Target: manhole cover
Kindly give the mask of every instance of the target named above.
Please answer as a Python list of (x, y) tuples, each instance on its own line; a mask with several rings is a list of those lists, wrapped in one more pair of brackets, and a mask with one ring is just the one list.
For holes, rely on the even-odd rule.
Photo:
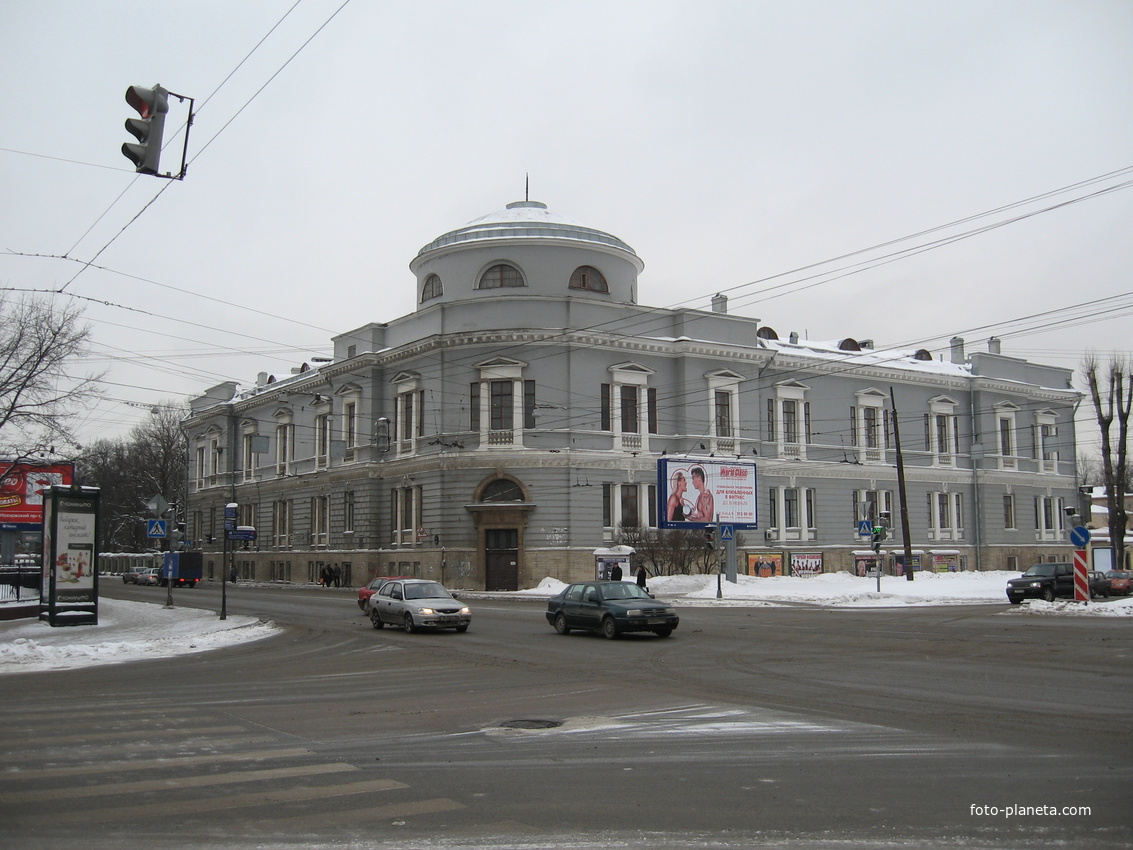
[(509, 728), (528, 729), (548, 729), (558, 727), (562, 725), (562, 721), (539, 719), (519, 719), (506, 721), (500, 724), (501, 727)]

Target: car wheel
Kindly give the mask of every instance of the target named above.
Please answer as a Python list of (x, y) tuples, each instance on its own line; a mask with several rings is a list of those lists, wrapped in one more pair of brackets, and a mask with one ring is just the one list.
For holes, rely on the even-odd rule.
[(658, 636), (663, 638), (668, 637), (672, 634), (673, 629), (669, 628), (662, 628), (661, 629), (657, 629), (653, 632)]
[(370, 613), (370, 619), (374, 629), (381, 629), (384, 625), (379, 613), (376, 609), (372, 609)]
[(567, 625), (565, 615), (561, 612), (559, 612), (554, 619), (553, 625), (556, 632), (561, 635), (569, 634), (570, 629)]
[(404, 630), (408, 633), (412, 633), (417, 630), (412, 616), (409, 612), (404, 615)]
[(602, 620), (602, 634), (608, 639), (616, 639), (619, 635), (618, 629), (614, 618), (608, 616)]
[(1020, 599), (1009, 598), (1009, 602), (1013, 605), (1017, 605), (1021, 604), (1022, 600)]
[(455, 630), (456, 632), (461, 633), (467, 632), (469, 625), (467, 624), (463, 624), (456, 627)]
[(1053, 602), (1055, 597), (1053, 589), (1049, 587), (1044, 587), (1040, 595), (1043, 600), (1049, 602)]

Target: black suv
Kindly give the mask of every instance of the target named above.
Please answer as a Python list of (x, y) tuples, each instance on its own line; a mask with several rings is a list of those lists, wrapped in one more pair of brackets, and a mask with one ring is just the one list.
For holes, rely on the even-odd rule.
[(1057, 597), (1074, 598), (1074, 568), (1072, 563), (1038, 563), (1029, 568), (1021, 577), (1009, 580), (1006, 589), (1007, 597), (1012, 604), (1019, 604), (1024, 598), (1036, 598), (1051, 601)]

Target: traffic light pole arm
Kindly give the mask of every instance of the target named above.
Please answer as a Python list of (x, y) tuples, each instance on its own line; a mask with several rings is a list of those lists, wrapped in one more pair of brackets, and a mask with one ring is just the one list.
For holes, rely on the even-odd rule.
[(190, 97), (181, 95), (170, 91), (168, 94), (177, 98), (182, 102), (188, 100), (189, 104), (189, 112), (185, 128), (185, 137), (183, 146), (182, 161), (180, 172), (175, 176), (171, 173), (163, 175), (159, 174), (153, 176), (158, 176), (167, 179), (183, 180), (187, 172), (187, 155), (190, 130), (193, 124), (195, 113), (194, 111), (195, 99)]

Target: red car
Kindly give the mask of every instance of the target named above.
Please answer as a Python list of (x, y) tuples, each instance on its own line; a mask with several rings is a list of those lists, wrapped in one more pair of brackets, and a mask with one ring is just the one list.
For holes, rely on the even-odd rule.
[(395, 576), (393, 577), (376, 577), (367, 584), (359, 589), (357, 601), (359, 607), (362, 611), (366, 611), (369, 598), (383, 585), (387, 582), (396, 579), (402, 579), (413, 578), (408, 576)]
[(1133, 578), (1133, 572), (1121, 570), (1112, 570), (1106, 573), (1106, 577), (1109, 581), (1111, 595), (1129, 596), (1131, 589), (1130, 583)]

